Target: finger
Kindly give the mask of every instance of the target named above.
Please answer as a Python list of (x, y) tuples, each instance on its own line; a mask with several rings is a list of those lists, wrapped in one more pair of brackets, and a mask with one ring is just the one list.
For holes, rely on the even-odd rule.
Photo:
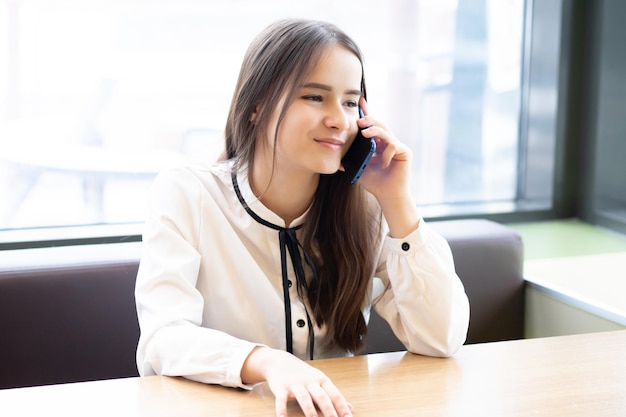
[(284, 393), (280, 395), (279, 394), (275, 394), (275, 404), (276, 416), (279, 417), (287, 417), (287, 404), (288, 398), (287, 393)]
[(382, 158), (382, 164), (383, 168), (388, 168), (391, 163), (394, 157), (397, 153), (398, 149), (396, 144), (392, 142), (393, 143), (388, 143), (383, 153)]
[(318, 384), (311, 384), (308, 388), (310, 394), (318, 408), (322, 413), (325, 417), (332, 416), (336, 416), (335, 408), (333, 403), (327, 392)]
[(389, 128), (383, 123), (372, 116), (366, 115), (357, 121), (358, 126), (363, 130), (369, 129), (373, 136), (378, 136), (379, 134), (384, 135), (391, 136), (389, 132), (390, 132)]
[(372, 124), (370, 124), (366, 127), (362, 129), (362, 132), (365, 137), (370, 138), (372, 137), (383, 140), (386, 142), (392, 141), (392, 137), (386, 129), (381, 125), (375, 122)]
[(351, 416), (352, 410), (353, 408), (351, 404), (347, 402), (347, 401), (336, 386), (331, 382), (327, 382), (323, 384), (322, 383), (322, 387), (329, 397), (338, 416), (343, 417), (347, 417)]
[(364, 129), (363, 134), (366, 137), (375, 137), (377, 148), (376, 153), (381, 157), (381, 165), (385, 168), (389, 166), (392, 160), (409, 160), (411, 157), (410, 149), (396, 139), (385, 130), (377, 126), (373, 126), (367, 129)]
[(317, 412), (309, 391), (303, 387), (299, 387), (292, 389), (292, 393), (306, 417), (317, 417)]
[(361, 96), (359, 101), (359, 105), (363, 111), (364, 115), (367, 115), (368, 113), (368, 106), (366, 101), (364, 97), (362, 96)]
[(369, 115), (368, 106), (365, 100), (361, 97), (359, 104), (363, 112), (364, 116), (363, 118), (360, 118), (358, 123), (361, 128), (365, 128), (376, 125), (386, 130), (388, 130), (387, 126)]

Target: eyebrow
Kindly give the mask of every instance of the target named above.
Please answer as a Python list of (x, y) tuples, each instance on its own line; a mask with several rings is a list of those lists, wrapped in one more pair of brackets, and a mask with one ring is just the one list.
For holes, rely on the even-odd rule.
[[(331, 86), (319, 83), (308, 83), (303, 86), (303, 88), (310, 88), (319, 89), (327, 91), (331, 91), (333, 90)], [(345, 94), (361, 96), (361, 91), (359, 90), (353, 90), (352, 89), (344, 91)]]

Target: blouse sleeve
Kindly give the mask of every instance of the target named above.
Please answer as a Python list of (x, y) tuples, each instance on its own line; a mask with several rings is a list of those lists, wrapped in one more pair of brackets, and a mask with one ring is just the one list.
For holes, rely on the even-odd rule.
[(200, 218), (201, 199), (205, 198), (197, 179), (185, 170), (177, 169), (159, 175), (153, 185), (150, 198), (150, 210), (143, 234), (143, 251), (137, 278), (135, 292), (138, 317), (141, 332), (137, 350), (137, 364), (140, 375), (159, 375), (182, 376), (197, 381), (244, 388), (251, 388), (241, 382), (240, 374), (243, 363), (256, 344), (239, 339), (223, 332), (202, 326), (204, 299), (196, 287), (201, 259), (197, 249)]
[(445, 357), (453, 355), (465, 341), (469, 324), (469, 302), (462, 283), (456, 274), (452, 254), (447, 242), (422, 220), (419, 228), (401, 240), (385, 236), (376, 277), (382, 281), (383, 292), (373, 300), (373, 307), (390, 325), (394, 333), (410, 352), (424, 355)]

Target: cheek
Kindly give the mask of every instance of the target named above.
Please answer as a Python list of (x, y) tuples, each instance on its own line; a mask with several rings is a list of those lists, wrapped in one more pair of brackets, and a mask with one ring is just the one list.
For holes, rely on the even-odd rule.
[[(299, 140), (298, 139), (301, 129), (299, 129), (297, 124), (292, 123), (286, 120), (281, 124), (276, 139), (277, 143), (276, 146), (278, 152), (283, 153), (288, 153), (293, 150), (298, 148), (299, 144)], [(270, 143), (274, 144), (273, 135), (271, 141), (270, 139)]]
[(268, 128), (265, 132), (261, 132), (257, 138), (257, 146), (260, 146), (262, 150), (263, 149), (267, 151), (273, 149), (274, 145), (274, 132), (273, 128)]
[(300, 140), (300, 138), (305, 137), (310, 129), (313, 122), (306, 112), (298, 111), (289, 111), (286, 115), (281, 124), (279, 130), (279, 144), (281, 141), (288, 142), (296, 142)]
[(356, 137), (359, 130), (358, 131), (358, 127), (356, 127), (356, 123), (355, 122), (355, 126), (351, 128), (348, 134), (348, 139), (347, 141), (350, 146)]

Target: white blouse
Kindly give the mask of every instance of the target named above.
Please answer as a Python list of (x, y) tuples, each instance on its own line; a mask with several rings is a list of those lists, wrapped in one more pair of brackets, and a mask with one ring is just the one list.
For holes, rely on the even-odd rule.
[[(285, 321), (280, 249), (277, 230), (261, 225), (245, 211), (234, 190), (229, 161), (210, 166), (193, 163), (170, 168), (159, 173), (152, 187), (148, 215), (143, 236), (143, 252), (138, 273), (135, 293), (141, 333), (137, 350), (137, 362), (140, 376), (159, 374), (184, 377), (201, 382), (248, 388), (241, 380), (240, 373), (245, 360), (255, 346), (261, 345), (286, 350)], [(371, 306), (389, 322), (395, 334), (411, 352), (433, 356), (450, 356), (465, 342), (469, 321), (469, 303), (462, 284), (455, 272), (452, 256), (447, 242), (422, 222), (420, 227), (404, 239), (384, 238), (370, 292), (362, 311), (367, 321)], [(308, 359), (308, 327), (305, 306), (297, 295), (296, 284), (290, 287), (293, 353), (303, 359)], [(282, 226), (285, 222), (254, 197), (245, 172), (241, 172), (237, 179), (241, 193), (251, 210), (268, 222)], [(323, 352), (321, 347), (325, 329), (314, 326), (315, 358), (350, 355), (350, 352)], [(296, 282), (291, 262), (287, 263), (289, 280)], [(306, 213), (289, 225), (293, 227), (305, 222)]]

